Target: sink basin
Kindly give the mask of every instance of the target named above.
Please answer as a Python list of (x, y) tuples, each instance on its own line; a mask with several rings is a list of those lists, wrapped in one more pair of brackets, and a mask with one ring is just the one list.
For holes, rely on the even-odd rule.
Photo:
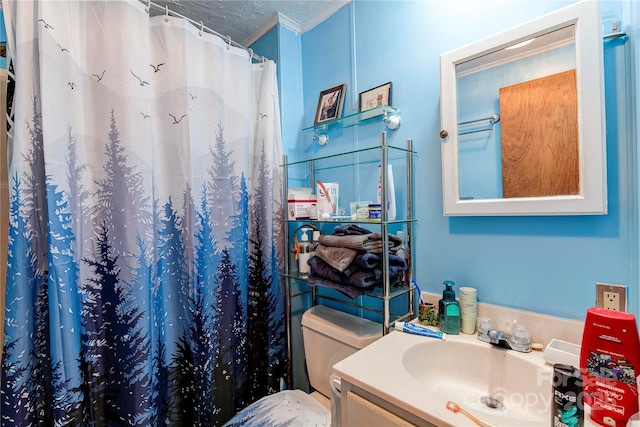
[(343, 381), (375, 396), (385, 402), (422, 420), (418, 425), (452, 426), (473, 425), (472, 421), (461, 412), (455, 413), (446, 408), (448, 401), (452, 401), (484, 421), (496, 426), (548, 427), (551, 419), (552, 387), (553, 367), (545, 363), (541, 352), (521, 353), (496, 347), (478, 340), (475, 335), (449, 335), (446, 341), (394, 331), (334, 365), (333, 370)]
[(428, 390), (473, 412), (479, 417), (498, 425), (509, 425), (517, 421), (533, 423), (549, 423), (550, 417), (552, 369), (530, 355), (500, 348), (478, 341), (450, 339), (446, 341), (438, 340), (423, 340), (407, 348), (402, 355), (402, 366), (408, 374)]

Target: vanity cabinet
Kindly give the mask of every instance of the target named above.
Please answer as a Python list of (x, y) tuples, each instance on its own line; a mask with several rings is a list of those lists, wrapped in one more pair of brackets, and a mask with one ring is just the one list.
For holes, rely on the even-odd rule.
[(402, 409), (343, 380), (341, 387), (341, 421), (343, 426), (356, 427), (386, 426), (391, 427), (402, 427), (433, 426), (433, 424), (429, 423)]
[[(283, 182), (284, 249), (285, 253), (284, 278), (286, 286), (286, 306), (289, 347), (291, 353), (291, 300), (310, 293), (312, 306), (322, 301), (332, 301), (333, 308), (355, 311), (361, 316), (365, 310), (373, 313), (373, 317), (380, 319), (382, 334), (388, 334), (394, 321), (408, 321), (414, 317), (412, 244), (413, 234), (413, 158), (415, 154), (412, 140), (407, 140), (405, 148), (387, 145), (387, 131), (381, 131), (379, 145), (298, 161), (290, 162), (285, 155), (282, 162)], [(336, 295), (335, 291), (319, 286), (306, 286), (307, 278), (300, 277), (297, 264), (292, 253), (294, 238), (291, 233), (307, 223), (322, 230), (322, 234), (331, 234), (335, 225), (354, 224), (380, 233), (382, 240), (382, 286), (352, 300)], [(343, 214), (322, 220), (289, 220), (287, 205), (289, 188), (299, 187), (312, 188), (315, 194), (316, 181), (340, 181), (339, 207), (348, 209)], [(396, 200), (396, 218), (389, 218), (387, 209), (382, 209), (380, 220), (352, 219), (348, 212), (350, 201), (371, 200), (371, 193), (375, 196), (378, 168), (381, 168), (382, 196), (382, 206), (386, 205), (387, 193), (386, 189), (389, 184), (388, 167), (392, 163), (396, 184), (396, 194), (402, 194)], [(363, 112), (305, 129), (313, 131), (314, 139), (318, 139), (317, 133), (333, 129), (359, 125), (369, 121), (382, 118), (386, 123), (389, 119), (389, 107), (378, 107), (372, 111)], [(392, 283), (393, 278), (389, 278), (389, 235), (393, 232), (402, 232), (404, 256), (407, 262), (407, 269), (398, 282)], [(362, 199), (358, 179), (367, 190), (368, 199)], [(340, 180), (341, 174), (357, 178)], [(398, 110), (392, 109), (396, 115)]]

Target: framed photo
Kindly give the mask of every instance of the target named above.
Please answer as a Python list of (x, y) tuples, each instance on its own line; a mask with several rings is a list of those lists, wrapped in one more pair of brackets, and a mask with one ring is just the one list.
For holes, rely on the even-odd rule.
[(382, 105), (391, 105), (391, 81), (382, 85), (360, 93), (359, 96), (359, 111), (362, 112), (376, 107)]
[(325, 90), (320, 93), (314, 124), (315, 125), (341, 117), (346, 87), (346, 83), (338, 86)]

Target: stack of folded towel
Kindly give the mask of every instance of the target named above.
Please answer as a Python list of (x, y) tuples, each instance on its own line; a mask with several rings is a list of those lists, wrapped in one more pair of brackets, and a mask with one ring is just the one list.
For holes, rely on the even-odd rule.
[[(354, 225), (341, 225), (335, 227), (333, 235), (320, 235), (318, 246), (315, 251), (315, 256), (311, 257), (308, 262), (311, 268), (311, 275), (308, 282), (310, 286), (324, 286), (338, 290), (351, 298), (355, 298), (381, 285), (383, 280), (382, 235)], [(403, 244), (402, 239), (392, 235), (388, 235), (389, 255), (389, 276), (393, 277), (407, 269), (407, 264), (403, 257), (396, 254)]]

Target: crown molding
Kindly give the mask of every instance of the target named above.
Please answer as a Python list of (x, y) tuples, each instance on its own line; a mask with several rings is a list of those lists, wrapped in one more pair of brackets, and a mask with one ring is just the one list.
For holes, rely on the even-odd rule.
[(259, 27), (246, 39), (241, 44), (245, 46), (250, 46), (258, 40), (279, 23), (283, 22), (283, 25), (290, 26), (288, 25), (294, 26), (293, 30), (299, 33), (299, 25), (294, 21), (283, 15), (277, 12), (269, 18)]
[(284, 26), (297, 34), (302, 34), (323, 22), (344, 6), (352, 2), (349, 0), (336, 0), (331, 2), (324, 8), (310, 18), (301, 23), (297, 22), (283, 14), (277, 12), (268, 19), (245, 40), (241, 43), (245, 46), (249, 46), (254, 43), (263, 36), (276, 25), (280, 24)]
[(301, 34), (313, 28), (324, 21), (335, 13), (344, 6), (352, 2), (350, 0), (336, 0), (329, 3), (326, 7), (321, 10), (316, 14), (310, 18), (306, 20), (299, 25), (300, 29), (299, 34)]

